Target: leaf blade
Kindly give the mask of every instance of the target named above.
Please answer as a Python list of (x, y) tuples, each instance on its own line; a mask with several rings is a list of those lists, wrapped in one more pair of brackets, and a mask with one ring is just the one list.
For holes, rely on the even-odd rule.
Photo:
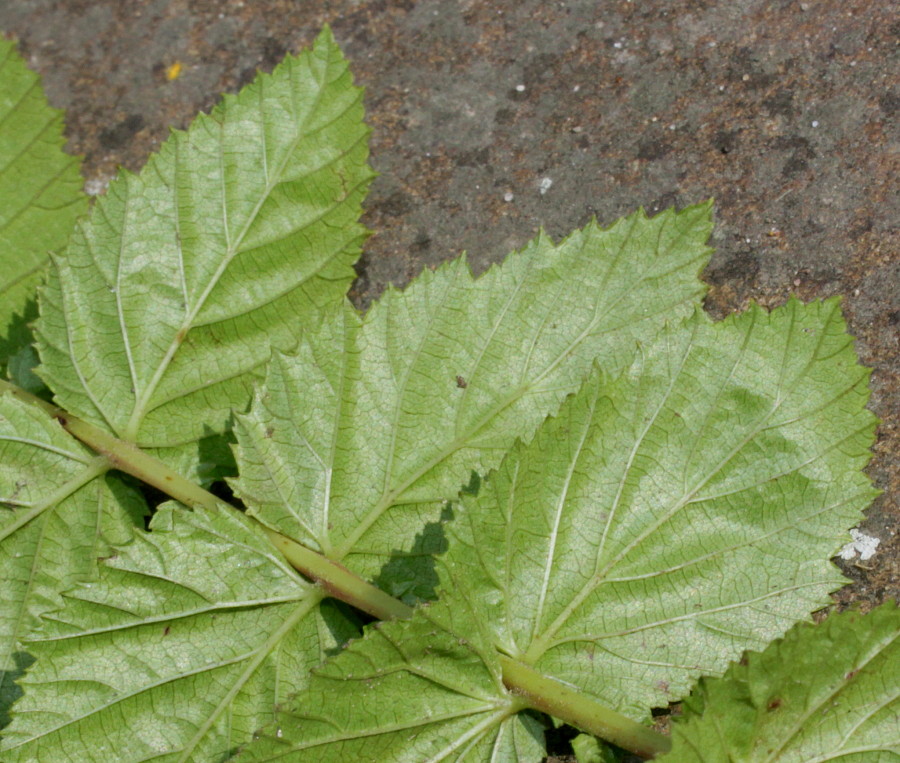
[(271, 75), (261, 75), (237, 96), (228, 96), (207, 116), (202, 114), (187, 132), (175, 132), (139, 176), (128, 174), (112, 184), (90, 219), (75, 231), (66, 259), (55, 259), (53, 276), (43, 293), (39, 332), (43, 374), (64, 408), (144, 447), (171, 448), (190, 445), (205, 434), (226, 429), (231, 408), (246, 406), (253, 380), (273, 347), (292, 347), (302, 327), (323, 306), (339, 300), (350, 280), (364, 230), (357, 222), (362, 196), (372, 175), (366, 163), (368, 130), (362, 123), (361, 90), (352, 85), (346, 62), (327, 29), (312, 50), (287, 60)]
[[(529, 447), (521, 447), (471, 503), (474, 512), (467, 524), (452, 524), (448, 563), (458, 564), (469, 581), (465, 596), (483, 600), (493, 619), (497, 646), (547, 674), (579, 686), (625, 714), (640, 719), (647, 708), (678, 698), (700, 672), (715, 673), (744, 648), (759, 646), (820, 605), (843, 580), (828, 560), (875, 493), (859, 470), (867, 461), (875, 419), (865, 409), (867, 372), (858, 366), (835, 301), (802, 306), (794, 302), (767, 315), (757, 308), (714, 327), (697, 315), (683, 331), (671, 330), (626, 375), (605, 384), (596, 376)], [(792, 371), (785, 372), (782, 360), (789, 355)]]
[(76, 218), (87, 209), (87, 197), (81, 192), (80, 158), (63, 152), (64, 142), (62, 112), (48, 106), (38, 75), (25, 66), (12, 41), (0, 39), (0, 203), (0, 260), (3, 264), (0, 289), (0, 373), (5, 374), (7, 362), (31, 342), (28, 334), (21, 336), (24, 320), (34, 318), (29, 308), (49, 261), (48, 252), (64, 246)]
[(23, 646), (27, 636), (38, 623), (40, 616), (62, 606), (61, 593), (78, 582), (92, 578), (98, 558), (110, 553), (111, 543), (125, 542), (143, 509), (143, 502), (114, 477), (103, 477), (107, 467), (44, 414), (4, 393), (0, 395), (0, 566), (3, 570), (4, 595), (0, 607), (0, 718), (5, 726), (8, 709), (20, 692), (12, 683), (30, 657)]
[(234, 510), (188, 512), (169, 503), (155, 514), (151, 533), (141, 532), (102, 567), (99, 579), (67, 595), (67, 607), (44, 621), (44, 628), (28, 642), (38, 660), (21, 683), (26, 692), (16, 705), (5, 746), (24, 761), (65, 754), (72, 761), (104, 758), (177, 760), (214, 759), (224, 755), (272, 717), (272, 708), (282, 694), (300, 689), (311, 666), (350, 632), (333, 607), (325, 619), (316, 613), (321, 596), (286, 564), (258, 527)]
[(704, 679), (685, 704), (685, 714), (673, 728), (673, 749), (662, 761), (744, 760), (822, 761), (837, 758), (850, 761), (893, 761), (900, 752), (900, 698), (896, 689), (900, 619), (895, 602), (888, 602), (866, 615), (851, 611), (832, 615), (820, 625), (800, 624), (760, 653), (749, 653), (745, 664), (733, 664), (722, 678)]

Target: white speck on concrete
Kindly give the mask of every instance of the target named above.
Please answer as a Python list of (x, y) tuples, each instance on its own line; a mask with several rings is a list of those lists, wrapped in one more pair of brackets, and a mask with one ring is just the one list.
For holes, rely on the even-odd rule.
[(113, 178), (109, 177), (101, 176), (96, 178), (92, 178), (86, 181), (84, 185), (84, 190), (87, 195), (92, 196), (97, 196), (103, 194), (107, 189), (110, 182)]
[(544, 177), (540, 180), (539, 187), (539, 191), (542, 196), (551, 188), (553, 184), (553, 180), (549, 177)]
[(840, 557), (845, 560), (849, 560), (854, 558), (858, 553), (860, 561), (868, 561), (876, 552), (877, 548), (880, 544), (880, 539), (865, 534), (855, 528), (850, 530), (852, 541), (844, 546), (839, 553)]
[(506, 192), (503, 196), (503, 200), (506, 202), (512, 202), (514, 198), (514, 194), (511, 192)]

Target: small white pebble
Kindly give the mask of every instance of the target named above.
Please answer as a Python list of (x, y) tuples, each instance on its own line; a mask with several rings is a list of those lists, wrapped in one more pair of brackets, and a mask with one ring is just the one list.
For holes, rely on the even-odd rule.
[(858, 553), (860, 561), (868, 561), (876, 552), (877, 548), (880, 544), (880, 539), (865, 534), (855, 528), (850, 530), (850, 535), (853, 540), (842, 548), (839, 554), (842, 559), (849, 560), (854, 558)]
[(505, 202), (512, 202), (514, 198), (514, 194), (511, 192), (508, 192), (504, 193), (503, 198)]
[(573, 92), (579, 92), (580, 90), (580, 85), (575, 85), (573, 88)]
[(818, 120), (814, 120), (810, 123), (813, 128), (817, 128), (819, 126), (819, 122)]
[(515, 90), (518, 92), (524, 92), (525, 88), (525, 84), (519, 84), (515, 86)]
[(540, 194), (543, 195), (550, 189), (553, 184), (553, 180), (549, 177), (545, 177), (540, 180), (539, 187)]
[(624, 45), (620, 42), (615, 42), (614, 44), (613, 42), (613, 47), (617, 49), (621, 49), (623, 46)]

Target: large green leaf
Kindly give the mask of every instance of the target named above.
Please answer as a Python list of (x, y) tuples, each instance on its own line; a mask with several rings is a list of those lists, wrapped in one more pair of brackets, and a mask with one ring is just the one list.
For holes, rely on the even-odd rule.
[(258, 726), (273, 719), (273, 705), (305, 684), (308, 669), (355, 631), (334, 606), (320, 610), (321, 593), (297, 575), (256, 524), (232, 509), (187, 511), (174, 504), (164, 505), (153, 518), (151, 533), (142, 532), (103, 566), (99, 580), (68, 595), (68, 606), (56, 615), (45, 617), (43, 630), (28, 643), (38, 661), (21, 683), (25, 693), (16, 705), (6, 744), (18, 761), (219, 760), (235, 745), (246, 741)]
[[(454, 497), (473, 471), (483, 473), (496, 466), (516, 438), (529, 438), (537, 427), (585, 378), (595, 357), (612, 372), (628, 364), (638, 342), (651, 339), (665, 320), (675, 320), (689, 312), (703, 288), (695, 277), (710, 251), (703, 245), (710, 231), (709, 205), (702, 204), (677, 213), (671, 210), (649, 220), (640, 211), (604, 230), (592, 223), (555, 247), (544, 235), (478, 279), (473, 279), (463, 258), (422, 276), (404, 293), (390, 291), (362, 321), (349, 307), (323, 321), (320, 330), (306, 338), (296, 356), (274, 358), (264, 391), (237, 428), (240, 477), (234, 485), (252, 513), (268, 525), (346, 564), (365, 577), (377, 575), (393, 550), (413, 551), (414, 537), (428, 520), (438, 520), (443, 501)], [(406, 567), (396, 564), (379, 582), (396, 594), (426, 573), (420, 566)]]
[(876, 420), (866, 409), (868, 371), (859, 367), (836, 300), (806, 305), (794, 301), (770, 314), (757, 307), (714, 326), (700, 313), (684, 326), (667, 330), (655, 345), (646, 347), (630, 372), (607, 384), (595, 379), (533, 445), (507, 461), (457, 525), (459, 552), (450, 554), (447, 563), (466, 568), (468, 595), (499, 602), (489, 611), (499, 647), (543, 672), (584, 688), (612, 707), (641, 720), (649, 709), (681, 697), (701, 673), (716, 673), (745, 648), (759, 648), (809, 612), (830, 602), (827, 594), (845, 581), (829, 560), (876, 493), (860, 470), (868, 460)]
[[(709, 207), (705, 205), (651, 219), (636, 214), (605, 231), (593, 224), (556, 247), (543, 237), (504, 266), (475, 281), (461, 261), (426, 275), (403, 294), (393, 292), (363, 322), (347, 307), (333, 311), (305, 341), (296, 357), (276, 356), (265, 391), (239, 428), (241, 477), (237, 485), (251, 509), (270, 524), (308, 538), (298, 519), (305, 500), (314, 496), (301, 482), (333, 479), (334, 510), (328, 500), (311, 501), (309, 516), (345, 543), (356, 533), (365, 536), (365, 552), (353, 561), (376, 572), (393, 550), (420, 529), (435, 500), (455, 493), (473, 469), (492, 464), (517, 435), (527, 437), (566, 394), (576, 389), (598, 352), (615, 369), (633, 354), (636, 340), (650, 338), (668, 316), (686, 314), (703, 290), (695, 275), (708, 255)], [(321, 593), (290, 576), (294, 601), (286, 600), (273, 584), (271, 597), (236, 601), (227, 588), (199, 603), (179, 604), (179, 587), (206, 588), (210, 576), (265, 588), (277, 555), (246, 520), (180, 518), (170, 510), (144, 541), (158, 551), (138, 554), (133, 547), (122, 549), (114, 565), (128, 564), (133, 574), (114, 578), (102, 595), (127, 602), (148, 600), (134, 616), (108, 625), (100, 605), (87, 606), (83, 593), (58, 615), (61, 636), (29, 642), (38, 660), (28, 677), (26, 697), (17, 704), (13, 742), (24, 761), (60, 753), (91, 760), (91, 745), (115, 750), (120, 759), (210, 760), (249, 740), (252, 730), (274, 718), (274, 705), (307, 683), (307, 671), (323, 657)], [(51, 717), (72, 684), (109, 673), (108, 665), (131, 665), (134, 633), (143, 634), (153, 642), (152, 671), (140, 665), (105, 692), (72, 692), (58, 721)], [(232, 648), (231, 626), (222, 622), (224, 610), (239, 610), (240, 652)], [(322, 453), (342, 459), (323, 473), (312, 453), (324, 441)], [(181, 641), (161, 637), (160, 623), (180, 624)], [(170, 568), (183, 555), (191, 558), (191, 575), (176, 575)], [(110, 727), (153, 729), (153, 737), (122, 731), (107, 739)], [(147, 580), (158, 580), (166, 593), (147, 597)], [(393, 527), (376, 522), (389, 509), (400, 515)], [(398, 503), (431, 500), (424, 509), (398, 507)], [(171, 523), (190, 527), (195, 536), (169, 530)], [(353, 506), (351, 490), (370, 503)], [(252, 559), (242, 557), (249, 546), (257, 548)], [(407, 430), (421, 422), (420, 438)], [(367, 516), (380, 534), (368, 532)], [(415, 455), (417, 442), (428, 462)], [(280, 500), (287, 510), (273, 516)]]
[(123, 172), (87, 220), (76, 228), (65, 257), (54, 257), (50, 280), (42, 292), (38, 329), (42, 375), (63, 408), (143, 447), (195, 450), (201, 436), (225, 430), (233, 408), (244, 409), (272, 348), (290, 349), (321, 308), (340, 300), (350, 283), (364, 230), (357, 222), (361, 201), (373, 174), (366, 163), (368, 129), (364, 126), (361, 90), (353, 86), (346, 62), (327, 29), (311, 49), (281, 63), (271, 75), (261, 75), (236, 96), (228, 96), (208, 115), (199, 115), (187, 132), (175, 131), (139, 175)]
[(29, 344), (30, 335), (24, 329), (25, 317), (49, 259), (48, 253), (64, 246), (77, 216), (87, 209), (87, 198), (81, 191), (82, 179), (79, 173), (79, 159), (63, 152), (64, 141), (62, 112), (48, 106), (37, 74), (27, 69), (12, 42), (0, 38), (0, 374), (4, 374), (9, 359)]
[(760, 653), (753, 653), (730, 667), (722, 678), (704, 679), (684, 705), (684, 714), (673, 728), (673, 751), (662, 758), (667, 763), (769, 762), (810, 763), (838, 760), (848, 763), (886, 763), (900, 759), (900, 616), (896, 602), (888, 602), (866, 615), (851, 611), (829, 617), (820, 625), (801, 624)]
[[(608, 381), (598, 372), (527, 445), (519, 445), (473, 497), (465, 497), (449, 530), (451, 547), (441, 561), (443, 587), (439, 603), (415, 615), (414, 624), (387, 624), (330, 666), (278, 716), (278, 732), (248, 746), (246, 759), (341, 760), (365, 737), (373, 747), (402, 751), (402, 738), (414, 738), (424, 749), (463, 750), (476, 736), (483, 741), (452, 760), (489, 760), (486, 751), (509, 717), (488, 707), (510, 708), (511, 696), (493, 680), (494, 693), (478, 692), (479, 712), (464, 723), (457, 710), (478, 677), (485, 687), (497, 673), (497, 657), (485, 643), (637, 720), (647, 720), (649, 709), (682, 697), (699, 674), (716, 674), (745, 649), (757, 648), (824, 603), (844, 579), (828, 561), (874, 493), (863, 473), (875, 420), (865, 409), (867, 372), (858, 366), (835, 300), (803, 306), (796, 301), (768, 315), (758, 307), (715, 326), (701, 313), (643, 348), (631, 370)], [(447, 657), (429, 693), (428, 710), (399, 728), (384, 707), (393, 705), (395, 683), (428, 673), (432, 645)], [(386, 642), (399, 655), (393, 673), (380, 676)], [(389, 760), (422, 760), (399, 752)], [(359, 663), (374, 666), (360, 678)]]
[(3, 595), (0, 599), (0, 726), (5, 725), (10, 704), (20, 692), (12, 681), (31, 660), (21, 643), (37, 622), (39, 616), (62, 605), (59, 592), (93, 575), (99, 557), (110, 555), (110, 544), (127, 542), (134, 519), (142, 513), (142, 501), (115, 478), (102, 476), (107, 467), (44, 413), (0, 391), (0, 565)]

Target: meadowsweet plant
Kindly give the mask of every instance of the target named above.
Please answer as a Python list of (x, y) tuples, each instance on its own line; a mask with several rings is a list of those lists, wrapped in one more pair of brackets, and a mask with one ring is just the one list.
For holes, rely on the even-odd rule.
[[(137, 176), (123, 171), (86, 215), (75, 160), (62, 152), (61, 123), (9, 42), (0, 47), (0, 315), (4, 322), (0, 392), (0, 712), (3, 761), (538, 761), (546, 754), (545, 729), (562, 722), (587, 732), (573, 743), (583, 762), (614, 754), (607, 744), (672, 761), (771, 760), (887, 760), (897, 753), (897, 608), (800, 625), (845, 581), (829, 560), (875, 494), (864, 474), (876, 420), (866, 409), (868, 372), (859, 366), (836, 300), (745, 311), (716, 324), (700, 308), (712, 220), (709, 202), (648, 218), (641, 210), (606, 227), (593, 222), (556, 243), (543, 234), (476, 279), (462, 256), (384, 296), (363, 316), (345, 298), (366, 232), (357, 220), (371, 179), (361, 93), (328, 29), (314, 44), (171, 136)], [(684, 720), (666, 737), (650, 727), (650, 710), (686, 698)]]

